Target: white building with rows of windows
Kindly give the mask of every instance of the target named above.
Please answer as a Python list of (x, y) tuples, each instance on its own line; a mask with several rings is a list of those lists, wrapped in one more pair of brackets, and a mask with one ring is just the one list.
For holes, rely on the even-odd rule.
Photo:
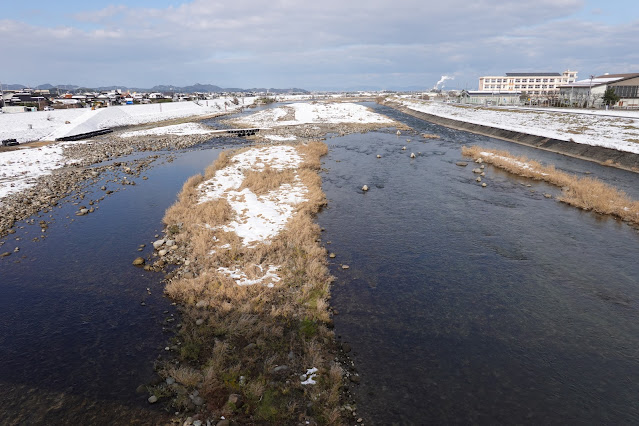
[(522, 73), (506, 73), (506, 76), (484, 76), (479, 78), (479, 91), (503, 93), (525, 93), (530, 96), (535, 97), (553, 97), (559, 95), (559, 86), (565, 85), (575, 82), (577, 78), (577, 71), (572, 71), (568, 70), (561, 73), (546, 73), (542, 72)]

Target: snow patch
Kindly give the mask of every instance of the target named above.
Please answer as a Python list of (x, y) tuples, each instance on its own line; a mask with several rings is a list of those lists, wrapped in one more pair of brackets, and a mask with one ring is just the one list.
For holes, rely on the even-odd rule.
[[(287, 126), (318, 123), (337, 124), (350, 123), (369, 124), (374, 123), (389, 124), (393, 121), (382, 115), (376, 113), (361, 105), (350, 103), (295, 103), (281, 107), (262, 111), (240, 119), (238, 121), (252, 126), (267, 127)], [(280, 120), (288, 114), (291, 109), (294, 111), (294, 119), (290, 120)]]
[(263, 275), (254, 279), (250, 279), (246, 273), (239, 269), (232, 269), (224, 267), (217, 268), (219, 272), (233, 279), (238, 285), (243, 286), (261, 284), (265, 283), (267, 287), (274, 288), (274, 283), (279, 282), (281, 279), (277, 273), (280, 266), (269, 266), (265, 273), (263, 265), (254, 265)]
[(122, 138), (127, 138), (139, 136), (158, 135), (165, 135), (169, 134), (182, 136), (186, 135), (207, 134), (214, 133), (214, 130), (208, 128), (198, 123), (184, 123), (181, 124), (159, 127), (144, 130), (132, 131), (123, 133), (119, 136)]
[(203, 203), (222, 198), (227, 200), (235, 214), (235, 220), (222, 227), (223, 231), (234, 232), (242, 239), (245, 246), (250, 246), (259, 242), (267, 242), (281, 231), (292, 216), (296, 205), (306, 200), (307, 189), (296, 174), (293, 184), (283, 184), (279, 188), (262, 195), (257, 195), (247, 188), (239, 191), (244, 179), (244, 171), (255, 170), (263, 170), (268, 166), (276, 170), (295, 169), (301, 164), (302, 158), (297, 152), (295, 148), (290, 146), (254, 148), (239, 154), (232, 158), (230, 165), (217, 171), (214, 177), (201, 183), (197, 188), (200, 194), (199, 203)]
[(306, 373), (301, 375), (300, 379), (302, 380), (301, 384), (304, 385), (312, 385), (317, 384), (315, 380), (318, 370), (317, 368), (310, 368), (312, 369), (308, 369)]

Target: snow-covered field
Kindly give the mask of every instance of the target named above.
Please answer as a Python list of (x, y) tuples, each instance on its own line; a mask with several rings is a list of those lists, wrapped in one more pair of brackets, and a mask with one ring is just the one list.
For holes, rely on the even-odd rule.
[(581, 111), (557, 111), (522, 109), (491, 108), (468, 106), (458, 106), (436, 102), (405, 100), (400, 101), (405, 107), (418, 111), (438, 116), (471, 123), (563, 140), (571, 140), (578, 143), (609, 148), (639, 154), (639, 113), (624, 111), (624, 117), (612, 117), (619, 111), (601, 111), (597, 114), (585, 113)]
[[(21, 142), (44, 140), (48, 141), (65, 136), (84, 133), (106, 128), (147, 123), (178, 118), (207, 115), (242, 108), (242, 103), (236, 106), (227, 98), (220, 98), (215, 100), (194, 102), (117, 106), (94, 110), (88, 109), (73, 109), (11, 114), (0, 114), (0, 140), (14, 138)], [(0, 152), (0, 199), (8, 195), (22, 190), (34, 184), (38, 177), (49, 174), (54, 170), (70, 162), (63, 157), (63, 143), (36, 148), (23, 147), (19, 150)], [(158, 127), (140, 131), (133, 131), (123, 134), (124, 137), (170, 134), (182, 135), (211, 133), (212, 131), (197, 123), (185, 123), (179, 125)], [(253, 98), (245, 98), (246, 105), (253, 102)]]
[(392, 123), (392, 121), (386, 117), (376, 113), (361, 105), (350, 103), (294, 103), (280, 107), (261, 111), (238, 120), (238, 122), (248, 125), (265, 128), (271, 127), (301, 125), (302, 124), (344, 124), (348, 123), (365, 124), (377, 124)]
[(140, 136), (159, 135), (165, 135), (169, 134), (176, 135), (182, 135), (207, 134), (214, 133), (215, 131), (198, 123), (181, 123), (183, 124), (165, 126), (148, 129), (127, 132), (120, 134), (120, 138), (127, 138)]
[(244, 98), (244, 104), (234, 105), (229, 98), (219, 98), (213, 100), (194, 102), (180, 102), (156, 104), (132, 105), (116, 106), (92, 110), (87, 108), (83, 109), (71, 109), (10, 114), (0, 114), (0, 140), (14, 138), (21, 142), (44, 140), (48, 141), (71, 135), (80, 134), (107, 128), (130, 125), (135, 125), (173, 119), (207, 115), (228, 111), (233, 111), (254, 102), (254, 98)]
[(65, 145), (84, 142), (68, 142), (31, 149), (22, 149), (0, 153), (0, 200), (7, 195), (18, 192), (34, 184), (38, 177), (50, 174), (54, 170), (72, 162), (63, 156), (63, 149)]

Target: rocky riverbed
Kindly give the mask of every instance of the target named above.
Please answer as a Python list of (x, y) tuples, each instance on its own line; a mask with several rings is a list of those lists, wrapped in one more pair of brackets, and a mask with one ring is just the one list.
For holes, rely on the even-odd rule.
[[(135, 179), (144, 178), (143, 172), (153, 165), (160, 156), (155, 151), (172, 151), (191, 147), (211, 138), (211, 135), (193, 135), (181, 136), (173, 135), (133, 137), (122, 139), (119, 131), (83, 142), (74, 144), (65, 144), (63, 151), (65, 162), (61, 168), (55, 170), (50, 174), (34, 179), (33, 185), (21, 191), (8, 195), (0, 200), (0, 238), (10, 233), (16, 222), (27, 218), (39, 212), (47, 213), (62, 201), (83, 202), (87, 187), (103, 179), (109, 173), (108, 187), (103, 190), (105, 195), (95, 200), (86, 200), (98, 203), (124, 185), (135, 185)], [(117, 160), (134, 153), (148, 153), (134, 160), (126, 161)], [(73, 193), (73, 198), (65, 199)]]

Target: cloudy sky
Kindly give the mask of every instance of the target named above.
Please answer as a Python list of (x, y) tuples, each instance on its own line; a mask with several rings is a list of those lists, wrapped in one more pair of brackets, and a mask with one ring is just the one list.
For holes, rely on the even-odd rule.
[(613, 0), (606, 2), (590, 0), (275, 0), (133, 0), (127, 1), (31, 0), (4, 2), (0, 9), (0, 83), (34, 86), (45, 83), (91, 86), (118, 85), (149, 87), (158, 84), (187, 85), (199, 82), (228, 87), (297, 87), (319, 90), (363, 88), (393, 89), (414, 87), (431, 88), (443, 75), (454, 77), (444, 83), (446, 88), (477, 88), (480, 75), (501, 75), (506, 72), (578, 70), (580, 78), (606, 73), (639, 72), (639, 0)]

